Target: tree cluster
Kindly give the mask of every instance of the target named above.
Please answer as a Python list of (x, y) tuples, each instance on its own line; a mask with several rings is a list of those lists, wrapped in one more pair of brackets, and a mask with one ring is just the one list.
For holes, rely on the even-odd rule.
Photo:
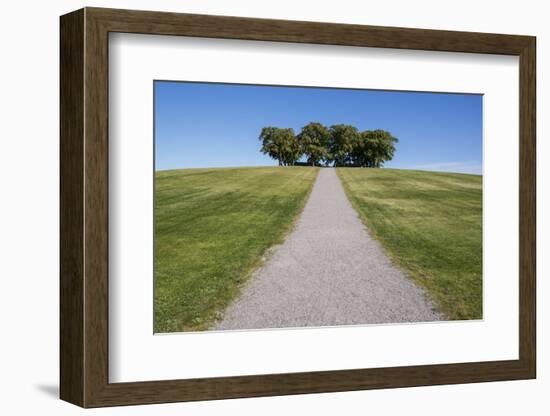
[(395, 144), (399, 141), (390, 132), (383, 130), (372, 130), (360, 131), (354, 126), (342, 124), (334, 125), (328, 128), (317, 122), (311, 122), (302, 128), (299, 134), (295, 134), (294, 130), (290, 128), (264, 127), (260, 134), (259, 139), (262, 143), (261, 152), (278, 161), (280, 166), (288, 166), (295, 165), (304, 155), (309, 165), (373, 167), (378, 168), (382, 166), (384, 162), (392, 159), (395, 152)]

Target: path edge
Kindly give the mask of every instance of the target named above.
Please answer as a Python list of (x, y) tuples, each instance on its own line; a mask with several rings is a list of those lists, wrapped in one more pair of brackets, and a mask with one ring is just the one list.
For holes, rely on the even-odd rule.
[(339, 174), (341, 168), (337, 167), (336, 169), (336, 173), (341, 183), (345, 193), (353, 208), (356, 212), (361, 221), (370, 235), (379, 245), (384, 253), (393, 264), (393, 265), (401, 270), (406, 277), (409, 280), (422, 290), (427, 301), (435, 308), (437, 313), (442, 317), (441, 321), (454, 321), (444, 311), (439, 303), (434, 298), (426, 287), (415, 277), (413, 272), (400, 261), (399, 257), (385, 246), (370, 223), (366, 215), (360, 210), (357, 202), (348, 186), (347, 182)]
[[(315, 184), (318, 179), (321, 167), (313, 167), (318, 170), (308, 189), (300, 207), (292, 220), (281, 235), (280, 239), (272, 245), (266, 248), (261, 254), (258, 259), (243, 275), (242, 280), (237, 289), (233, 298), (224, 309), (220, 311), (221, 316), (215, 318), (209, 323), (205, 329), (193, 331), (185, 331), (186, 333), (201, 332), (213, 330), (219, 322), (223, 320), (225, 313), (234, 302), (238, 300), (242, 294), (244, 288), (249, 284), (252, 277), (276, 252), (279, 246), (283, 244), (296, 227), (297, 224), (311, 196)], [(291, 166), (285, 168), (293, 168)]]

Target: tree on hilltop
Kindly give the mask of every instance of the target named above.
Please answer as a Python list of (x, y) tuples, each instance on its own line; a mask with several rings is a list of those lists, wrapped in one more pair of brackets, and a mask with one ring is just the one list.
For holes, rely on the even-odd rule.
[(300, 147), (297, 140), (293, 128), (264, 127), (261, 132), (259, 139), (262, 143), (261, 152), (268, 155), (279, 162), (279, 166), (287, 166), (294, 165), (297, 160), (299, 160), (302, 155)]
[(398, 141), (398, 139), (392, 136), (390, 132), (378, 129), (379, 130), (368, 130), (360, 133), (360, 135), (354, 146), (351, 156), (354, 164), (363, 167), (368, 167), (379, 168), (383, 166), (384, 162), (392, 159), (395, 153), (395, 145)]
[(330, 127), (330, 136), (328, 144), (329, 161), (334, 162), (334, 166), (342, 166), (349, 165), (352, 161), (351, 157), (354, 147), (359, 139), (360, 138), (360, 134), (357, 128), (351, 125), (339, 124)]
[(297, 138), (299, 144), (302, 152), (307, 158), (307, 163), (313, 166), (321, 164), (319, 163), (328, 157), (328, 144), (330, 136), (330, 131), (319, 122), (311, 122), (303, 127)]

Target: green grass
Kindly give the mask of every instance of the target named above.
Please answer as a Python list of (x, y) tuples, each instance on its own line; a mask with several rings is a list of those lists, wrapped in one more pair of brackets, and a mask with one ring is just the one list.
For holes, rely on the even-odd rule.
[(482, 176), (472, 175), (403, 170), (378, 169), (338, 168), (338, 173), (350, 200), (375, 238), (379, 240), (391, 258), (409, 273), (412, 278), (428, 292), (448, 319), (482, 319)]
[(318, 172), (318, 168), (302, 167), (263, 167), (257, 168), (190, 169), (156, 172), (155, 180), (155, 332), (169, 332), (207, 329), (238, 294), (242, 285), (259, 264), (267, 249), (283, 240), (303, 208)]

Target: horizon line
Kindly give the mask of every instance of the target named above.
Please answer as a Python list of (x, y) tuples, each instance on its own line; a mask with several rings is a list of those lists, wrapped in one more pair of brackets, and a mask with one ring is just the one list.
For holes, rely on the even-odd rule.
[[(182, 170), (196, 170), (203, 169), (201, 170), (212, 169), (241, 169), (264, 168), (274, 168), (313, 167), (311, 166), (289, 166), (267, 165), (247, 165), (243, 166), (222, 166), (200, 167), (185, 167), (165, 169), (155, 169), (154, 172), (164, 172)], [(466, 175), (483, 176), (483, 173), (477, 173), (463, 172), (439, 170), (428, 169), (410, 168), (382, 167), (377, 168), (361, 167), (337, 166), (314, 166), (318, 168), (338, 168), (361, 169), (378, 169), (393, 170), (416, 171), (422, 172), (443, 173), (448, 173)]]

